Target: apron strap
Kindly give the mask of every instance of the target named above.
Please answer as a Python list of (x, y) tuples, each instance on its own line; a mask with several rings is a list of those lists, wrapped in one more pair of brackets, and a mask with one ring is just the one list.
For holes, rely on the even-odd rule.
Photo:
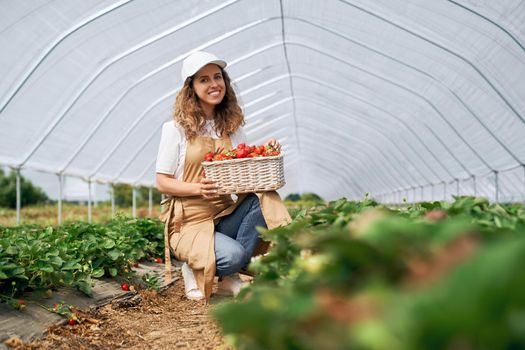
[(182, 224), (183, 218), (183, 212), (182, 199), (174, 197), (168, 197), (161, 202), (161, 205), (169, 204), (167, 211), (167, 215), (165, 219), (164, 235), (165, 253), (164, 251), (165, 259), (165, 283), (171, 283), (172, 279), (172, 269), (170, 251), (170, 228), (172, 225), (172, 219), (174, 220), (173, 224), (174, 232), (180, 232)]

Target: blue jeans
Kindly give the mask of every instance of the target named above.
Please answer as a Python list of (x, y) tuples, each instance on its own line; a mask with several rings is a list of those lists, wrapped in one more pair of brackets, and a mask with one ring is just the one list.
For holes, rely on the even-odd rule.
[(260, 241), (259, 233), (254, 229), (258, 226), (267, 227), (261, 211), (258, 197), (253, 194), (249, 194), (233, 213), (220, 219), (219, 223), (215, 227), (215, 239), (216, 275), (222, 277), (237, 272), (248, 265), (251, 259), (253, 253)]

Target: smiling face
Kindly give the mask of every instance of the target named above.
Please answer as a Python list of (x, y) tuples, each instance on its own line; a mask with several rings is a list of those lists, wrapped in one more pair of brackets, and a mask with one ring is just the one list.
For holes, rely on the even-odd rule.
[(201, 106), (204, 110), (207, 117), (209, 118), (213, 118), (213, 112), (216, 105), (220, 104), (224, 97), (226, 92), (225, 82), (220, 67), (214, 64), (208, 64), (201, 68), (194, 76), (192, 84), (195, 92), (199, 98)]

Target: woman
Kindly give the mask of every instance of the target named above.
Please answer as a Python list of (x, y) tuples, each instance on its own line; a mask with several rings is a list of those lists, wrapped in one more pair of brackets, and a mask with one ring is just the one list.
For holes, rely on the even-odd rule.
[[(201, 164), (205, 154), (211, 150), (230, 149), (247, 141), (243, 131), (244, 117), (225, 70), (226, 62), (209, 53), (196, 51), (183, 61), (182, 72), (183, 86), (176, 96), (174, 121), (165, 123), (163, 127), (156, 168), (157, 189), (170, 197), (166, 200), (167, 208), (162, 217), (165, 222), (165, 242), (171, 249), (177, 259), (184, 262), (182, 269), (186, 294), (189, 299), (210, 299), (215, 275), (219, 276), (218, 292), (236, 295), (242, 286), (238, 271), (246, 267), (255, 251), (264, 252), (268, 247), (258, 236), (256, 226), (272, 228), (290, 223), (290, 218), (276, 191), (238, 196), (235, 202), (230, 195), (217, 195), (218, 185), (204, 175)], [(267, 144), (280, 149), (279, 143), (271, 138)], [(169, 268), (169, 248), (167, 248), (167, 268)]]

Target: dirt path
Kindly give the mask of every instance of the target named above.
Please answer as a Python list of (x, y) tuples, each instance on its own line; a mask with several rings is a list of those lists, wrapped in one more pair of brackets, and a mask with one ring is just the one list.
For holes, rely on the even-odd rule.
[(17, 348), (20, 349), (152, 349), (229, 349), (225, 345), (219, 328), (212, 320), (209, 314), (212, 306), (207, 305), (202, 301), (189, 301), (184, 297), (182, 277), (171, 287), (158, 294), (152, 291), (142, 291), (135, 300), (143, 299), (135, 305), (119, 306), (115, 304), (110, 304), (84, 315), (88, 320), (79, 325), (54, 327), (49, 330), (49, 334), (41, 340)]

